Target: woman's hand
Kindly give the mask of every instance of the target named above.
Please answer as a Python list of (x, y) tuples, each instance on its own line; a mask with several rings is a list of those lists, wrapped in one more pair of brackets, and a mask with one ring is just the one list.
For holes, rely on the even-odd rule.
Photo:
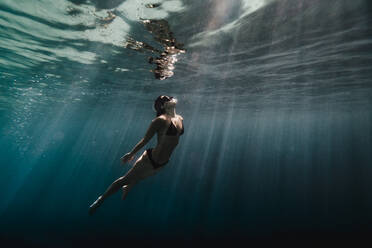
[(130, 153), (128, 153), (126, 154), (120, 158), (120, 159), (123, 165), (124, 163), (125, 165), (125, 163), (133, 160), (134, 157), (135, 156)]

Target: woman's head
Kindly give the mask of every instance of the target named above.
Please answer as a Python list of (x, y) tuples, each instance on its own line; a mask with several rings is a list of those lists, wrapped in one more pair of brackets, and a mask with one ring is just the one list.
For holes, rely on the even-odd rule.
[(157, 98), (155, 101), (153, 106), (157, 116), (164, 114), (167, 107), (175, 107), (177, 101), (172, 97), (170, 96), (162, 95), (158, 97)]

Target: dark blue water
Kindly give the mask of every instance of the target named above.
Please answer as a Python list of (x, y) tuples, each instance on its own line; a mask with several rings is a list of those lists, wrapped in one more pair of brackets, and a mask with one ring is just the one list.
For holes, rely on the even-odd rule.
[[(345, 1), (287, 0), (142, 1), (126, 0), (96, 1), (21, 1), (1, 0), (0, 6), (0, 241), (6, 246), (65, 247), (125, 245), (130, 244), (153, 246), (157, 244), (190, 245), (230, 244), (241, 240), (249, 242), (280, 242), (297, 245), (326, 239), (330, 244), (368, 240), (372, 231), (372, 182), (372, 25), (371, 4), (366, 0)], [(174, 95), (179, 101), (177, 110), (184, 118), (185, 132), (168, 165), (158, 174), (138, 184), (123, 202), (118, 194), (107, 200), (93, 217), (88, 216), (88, 207), (110, 183), (129, 169), (129, 165), (121, 167), (119, 158), (131, 149), (142, 137), (155, 114), (152, 110), (152, 101), (160, 94)], [(178, 55), (173, 77), (158, 81), (151, 71), (155, 67), (147, 62), (151, 51), (126, 49), (126, 40), (133, 39), (162, 48), (141, 22), (141, 19), (166, 19), (177, 40), (185, 44), (186, 53)], [(111, 22), (104, 22), (109, 10), (118, 16)], [(158, 8), (146, 8), (148, 3), (161, 3)], [(154, 139), (147, 147), (156, 145)]]

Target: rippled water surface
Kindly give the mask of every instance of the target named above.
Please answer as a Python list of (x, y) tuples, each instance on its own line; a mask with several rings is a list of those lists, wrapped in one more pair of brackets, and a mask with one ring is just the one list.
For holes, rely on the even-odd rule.
[[(345, 237), (361, 237), (372, 230), (371, 219), (372, 195), (370, 191), (372, 171), (372, 26), (371, 3), (366, 0), (224, 0), (202, 1), (180, 0), (139, 1), (133, 0), (59, 0), (0, 0), (0, 9), (0, 239), (4, 244), (50, 246), (57, 243), (62, 247), (136, 241), (141, 242), (165, 240), (208, 241), (248, 239), (281, 240), (295, 236), (333, 239), (343, 233)], [(161, 173), (140, 183), (123, 203), (114, 195), (92, 218), (87, 215), (88, 206), (113, 181), (130, 167), (120, 167), (119, 158), (141, 139), (153, 117), (152, 102), (161, 93), (178, 97), (178, 112), (184, 116), (185, 132), (170, 162)]]

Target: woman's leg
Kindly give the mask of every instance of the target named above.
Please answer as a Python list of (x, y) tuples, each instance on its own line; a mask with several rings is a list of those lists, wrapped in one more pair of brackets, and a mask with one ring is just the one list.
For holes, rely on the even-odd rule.
[(121, 199), (124, 200), (125, 200), (126, 197), (130, 190), (134, 185), (135, 184), (130, 184), (122, 186), (122, 194)]
[(119, 178), (113, 182), (103, 194), (102, 196), (98, 197), (98, 199), (90, 206), (89, 213), (92, 215), (95, 211), (103, 202), (106, 198), (117, 192), (120, 188), (124, 187), (123, 192), (122, 199), (124, 199), (129, 191), (138, 181), (143, 179), (151, 175), (155, 174), (156, 171), (154, 170), (150, 161), (146, 155), (145, 157), (145, 151), (144, 154), (136, 161), (134, 165), (124, 176)]

